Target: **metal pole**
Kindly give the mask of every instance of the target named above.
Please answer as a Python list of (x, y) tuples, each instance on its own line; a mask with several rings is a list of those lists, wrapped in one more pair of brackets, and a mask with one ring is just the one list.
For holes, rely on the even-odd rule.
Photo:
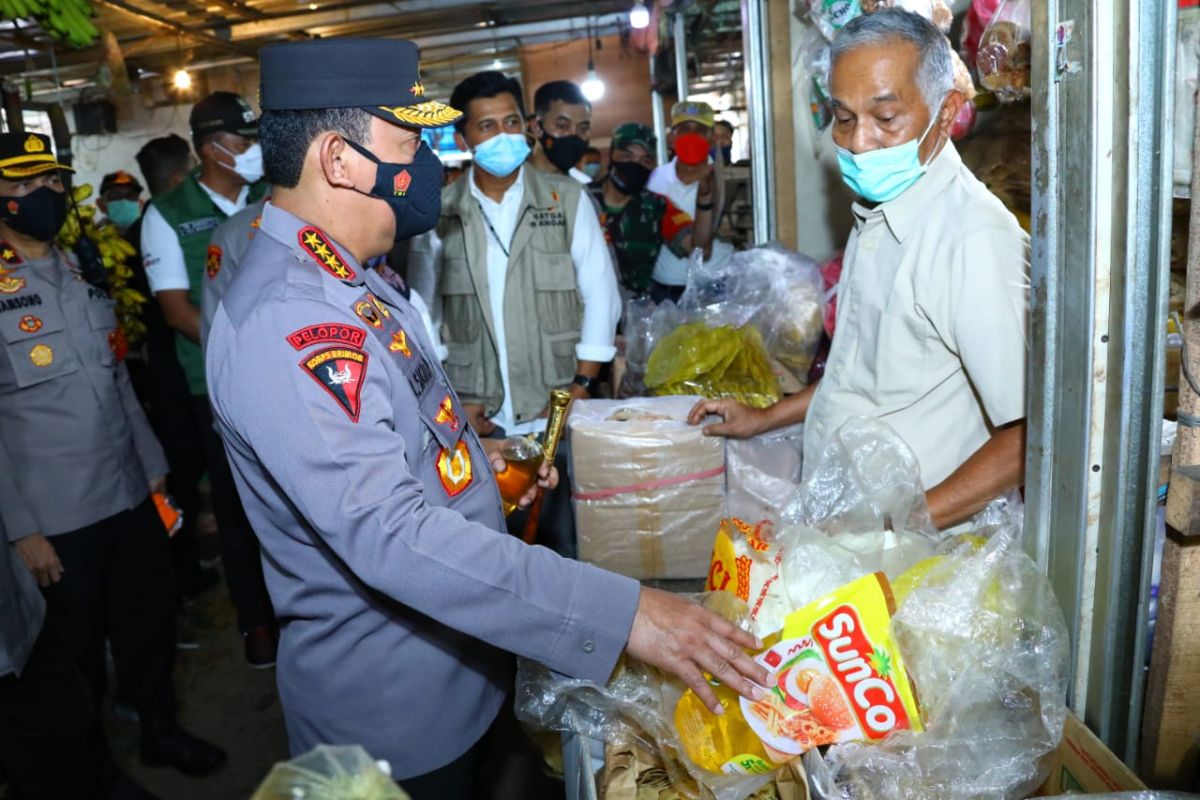
[(663, 98), (657, 87), (656, 60), (654, 54), (649, 54), (650, 83), (652, 88), (651, 98), (652, 106), (652, 118), (656, 141), (656, 157), (658, 165), (667, 163), (666, 125), (663, 109)]
[(1158, 425), (1162, 415), (1163, 349), (1169, 246), (1170, 176), (1165, 154), (1170, 152), (1169, 61), (1173, 52), (1173, 6), (1153, 0), (1048, 0), (1033, 7), (1033, 236), (1031, 258), (1031, 349), (1026, 483), (1028, 547), (1048, 574), (1065, 614), (1072, 639), (1069, 703), (1111, 748), (1131, 763), (1136, 749), (1145, 643), (1144, 611), (1149, 580), (1147, 544), (1157, 498)]
[(682, 9), (674, 14), (673, 25), (675, 66), (678, 100), (682, 101), (687, 99), (689, 95), (687, 69), (687, 49), (684, 13)]
[[(745, 82), (751, 145), (751, 195), (755, 244), (765, 244), (776, 237), (774, 158), (773, 128), (769, 55), (769, 38), (766, 24), (768, 0), (742, 0), (743, 50), (745, 54)], [(782, 90), (791, 91), (790, 85)]]

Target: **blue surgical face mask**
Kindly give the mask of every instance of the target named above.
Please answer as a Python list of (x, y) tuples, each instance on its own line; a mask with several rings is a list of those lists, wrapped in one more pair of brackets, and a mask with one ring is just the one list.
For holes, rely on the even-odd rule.
[(141, 212), (141, 207), (139, 201), (126, 199), (108, 200), (106, 216), (112, 223), (121, 228), (125, 228), (133, 224), (138, 218)]
[(590, 177), (594, 179), (599, 175), (602, 166), (600, 162), (590, 162), (582, 166), (582, 171)]
[(501, 133), (476, 146), (473, 153), (475, 163), (481, 168), (494, 176), (502, 178), (512, 174), (526, 159), (531, 151), (528, 141), (524, 134), (510, 133)]
[(872, 202), (880, 203), (889, 201), (897, 197), (910, 187), (926, 172), (927, 165), (920, 162), (919, 147), (939, 118), (935, 112), (925, 130), (918, 138), (900, 145), (855, 154), (842, 147), (836, 147), (838, 164), (844, 181), (859, 197)]

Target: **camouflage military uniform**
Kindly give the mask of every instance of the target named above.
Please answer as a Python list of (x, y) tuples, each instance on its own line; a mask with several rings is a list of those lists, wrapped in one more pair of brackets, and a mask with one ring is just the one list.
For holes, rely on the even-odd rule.
[(618, 273), (622, 287), (636, 296), (649, 292), (654, 266), (660, 250), (664, 245), (681, 258), (688, 255), (683, 243), (692, 226), (692, 217), (679, 209), (664, 196), (644, 190), (633, 196), (621, 209), (601, 204), (601, 222), (607, 238), (617, 255)]

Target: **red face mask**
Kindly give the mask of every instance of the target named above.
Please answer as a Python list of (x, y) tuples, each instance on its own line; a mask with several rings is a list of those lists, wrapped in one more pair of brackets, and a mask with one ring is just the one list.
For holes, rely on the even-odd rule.
[(690, 167), (704, 163), (708, 158), (710, 147), (708, 140), (703, 136), (697, 133), (688, 133), (677, 137), (674, 142), (674, 150), (680, 162)]

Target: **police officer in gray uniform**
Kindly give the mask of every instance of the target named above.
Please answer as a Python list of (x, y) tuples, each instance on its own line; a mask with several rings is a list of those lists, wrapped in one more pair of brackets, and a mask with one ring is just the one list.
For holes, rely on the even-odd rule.
[(97, 699), (104, 693), (104, 639), (109, 639), (119, 678), (141, 717), (142, 757), (148, 763), (172, 765), (191, 775), (213, 771), (225, 761), (223, 751), (184, 732), (176, 723), (171, 671), (173, 655), (173, 579), (167, 536), (149, 493), (163, 485), (168, 466), (132, 389), (125, 366), (118, 358), (119, 336), (113, 302), (104, 289), (86, 283), (73, 256), (51, 243), (66, 217), (66, 191), (48, 137), (32, 133), (0, 133), (0, 438), (15, 468), (15, 480), (0, 484), (0, 499), (10, 543), (41, 585), (47, 604), (47, 627), (61, 633)]
[[(496, 446), (476, 438), (435, 356), (418, 314), (397, 291), (363, 263), (435, 224), (440, 210), (441, 164), (420, 139), (419, 128), (451, 123), (459, 112), (424, 98), (415, 44), (397, 40), (329, 39), (269, 46), (262, 51), (260, 140), (272, 189), (259, 229), (217, 311), (208, 341), (207, 372), (215, 412), (246, 510), (261, 541), (267, 584), (282, 628), (276, 674), (293, 754), (321, 743), (356, 743), (388, 762), (414, 800), (476, 798), (480, 742), (512, 686), (512, 652), (534, 658), (567, 675), (605, 682), (622, 650), (680, 676), (717, 708), (704, 669), (749, 697), (760, 696), (765, 673), (739, 649), (755, 645), (753, 637), (692, 603), (508, 536), (492, 470), (504, 467)], [(554, 486), (558, 475), (543, 467), (542, 486)]]

